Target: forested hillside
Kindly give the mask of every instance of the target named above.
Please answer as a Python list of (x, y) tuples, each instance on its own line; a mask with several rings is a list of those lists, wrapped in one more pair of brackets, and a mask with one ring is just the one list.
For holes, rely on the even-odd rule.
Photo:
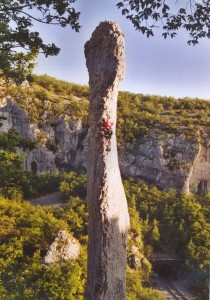
[[(117, 128), (118, 142), (119, 146), (125, 146), (125, 143), (135, 143), (136, 140), (144, 136), (150, 128), (154, 128), (158, 130), (169, 132), (177, 132), (181, 130), (186, 137), (199, 138), (198, 131), (202, 131), (206, 127), (210, 126), (210, 102), (200, 99), (194, 99), (188, 98), (180, 99), (176, 99), (172, 97), (166, 97), (137, 94), (126, 92), (119, 92), (118, 103), (118, 124)], [(58, 80), (47, 75), (42, 76), (34, 76), (29, 88), (24, 89), (19, 86), (11, 85), (5, 86), (2, 82), (1, 89), (1, 97), (9, 95), (28, 112), (32, 122), (41, 125), (43, 121), (43, 114), (48, 110), (47, 122), (50, 122), (53, 115), (58, 116), (65, 113), (70, 118), (76, 119), (80, 118), (85, 125), (87, 123), (89, 87)]]
[[(86, 174), (79, 172), (60, 172), (38, 175), (36, 170), (26, 171), (23, 167), (23, 161), (24, 151), (30, 151), (36, 147), (36, 142), (20, 136), (11, 129), (8, 133), (0, 133), (0, 276), (0, 299), (31, 300), (51, 299), (55, 300), (82, 299), (86, 277), (87, 217), (86, 192)], [(140, 299), (144, 300), (163, 299), (162, 295), (151, 286), (152, 267), (149, 261), (152, 254), (156, 252), (168, 252), (172, 250), (180, 257), (187, 259), (189, 265), (184, 265), (180, 272), (187, 273), (191, 280), (189, 286), (198, 299), (208, 299), (208, 274), (210, 230), (209, 220), (210, 194), (198, 194), (180, 195), (176, 190), (160, 191), (156, 186), (147, 184), (134, 178), (124, 178), (124, 185), (128, 201), (131, 224), (128, 245), (127, 287), (127, 300)], [(151, 128), (162, 135), (166, 132), (180, 132), (189, 139), (202, 141), (202, 132), (208, 136), (210, 123), (210, 102), (197, 99), (177, 99), (120, 92), (118, 107), (118, 125), (117, 129), (118, 143), (120, 151), (135, 144), (137, 140), (142, 139)], [(30, 119), (42, 129), (43, 122), (53, 123), (54, 117), (64, 114), (69, 119), (81, 119), (84, 125), (88, 127), (88, 87), (60, 81), (48, 76), (34, 76), (29, 88), (25, 89), (14, 85), (2, 83), (0, 88), (1, 98), (10, 97), (28, 112)], [(60, 229), (64, 229), (71, 233), (81, 244), (81, 252), (79, 258), (75, 261), (70, 261), (47, 267), (43, 264), (43, 258)], [(62, 196), (62, 205), (45, 207), (31, 205), (29, 200), (37, 196), (49, 193), (59, 190)], [(45, 137), (40, 136), (40, 140)]]

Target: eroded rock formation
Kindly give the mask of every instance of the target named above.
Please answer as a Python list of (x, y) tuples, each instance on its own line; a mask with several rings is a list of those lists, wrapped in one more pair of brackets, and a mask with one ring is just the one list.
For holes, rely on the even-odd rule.
[(72, 260), (77, 259), (80, 253), (80, 245), (78, 241), (74, 238), (67, 232), (64, 230), (60, 230), (55, 240), (51, 245), (50, 248), (47, 253), (42, 262), (46, 265), (53, 265), (61, 263), (68, 260)]
[(32, 138), (30, 127), (30, 121), (27, 112), (23, 109), (17, 104), (12, 101), (11, 99), (7, 98), (3, 98), (3, 99), (0, 104), (0, 112), (4, 119), (2, 122), (2, 127), (1, 125), (0, 129), (2, 132), (6, 132), (10, 129), (14, 129), (16, 131), (22, 136), (26, 138)]
[[(19, 134), (24, 137), (38, 142), (37, 147), (32, 151), (25, 152), (24, 166), (26, 170), (31, 170), (33, 164), (35, 164), (38, 173), (53, 172), (57, 170), (64, 170), (74, 168), (86, 167), (86, 159), (87, 129), (83, 128), (82, 125), (81, 120), (74, 120), (66, 121), (64, 116), (59, 116), (54, 118), (52, 124), (44, 124), (41, 128), (36, 125), (31, 123), (26, 111), (9, 98), (4, 98), (0, 105), (0, 116), (6, 118), (2, 121), (2, 125), (0, 128), (0, 132), (6, 132), (10, 129), (14, 129)], [(43, 124), (45, 120), (43, 117)]]
[[(91, 39), (85, 44), (85, 53), (87, 65), (89, 73), (90, 97), (89, 119), (90, 123), (90, 128), (87, 171), (88, 175), (88, 199), (89, 221), (88, 258), (88, 275), (85, 299), (92, 300), (111, 300), (109, 299), (121, 300), (125, 299), (125, 282), (127, 230), (129, 226), (129, 219), (126, 199), (119, 169), (115, 131), (116, 125), (117, 98), (119, 82), (123, 79), (124, 71), (124, 38), (119, 28), (116, 23), (107, 21), (100, 24), (93, 33)], [(101, 127), (103, 120), (112, 124), (112, 135), (108, 136), (103, 132)]]
[(199, 151), (199, 143), (186, 138), (181, 132), (176, 134), (165, 134), (160, 131), (158, 132), (151, 130), (144, 139), (138, 142), (128, 150), (122, 152), (120, 157), (121, 173), (127, 177), (135, 177), (144, 180), (149, 183), (157, 185), (161, 189), (166, 190), (173, 188), (182, 193), (188, 193), (190, 190), (191, 175), (193, 167)]
[(199, 152), (198, 150), (197, 156), (194, 162), (190, 178), (189, 185), (190, 191), (197, 193), (205, 193), (210, 191), (210, 141), (207, 137), (204, 143), (199, 145)]

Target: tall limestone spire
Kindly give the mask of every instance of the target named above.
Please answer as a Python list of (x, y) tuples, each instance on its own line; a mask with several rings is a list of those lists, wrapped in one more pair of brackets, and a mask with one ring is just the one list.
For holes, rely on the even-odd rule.
[(116, 126), (117, 104), (118, 86), (124, 75), (125, 53), (124, 38), (116, 22), (106, 21), (100, 23), (93, 33), (91, 38), (85, 45), (85, 54), (87, 66), (89, 74), (90, 96), (90, 101), (89, 116), (90, 128), (88, 158), (88, 199), (89, 221), (88, 260), (88, 274), (85, 299), (90, 300), (121, 300), (125, 299), (125, 285), (126, 251), (127, 232), (129, 225), (129, 217), (126, 199), (119, 169), (116, 139)]

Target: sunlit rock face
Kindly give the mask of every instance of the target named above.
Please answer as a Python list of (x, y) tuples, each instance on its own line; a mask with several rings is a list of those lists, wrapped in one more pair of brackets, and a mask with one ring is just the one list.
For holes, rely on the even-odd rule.
[(44, 264), (49, 266), (52, 265), (59, 264), (68, 260), (73, 260), (77, 259), (80, 253), (80, 245), (78, 241), (70, 235), (67, 231), (63, 230), (60, 230), (55, 240), (50, 246), (50, 248), (47, 253), (43, 260)]
[(151, 130), (144, 139), (132, 146), (127, 150), (122, 152), (120, 158), (120, 164), (122, 172), (126, 177), (133, 177), (141, 179), (149, 183), (157, 185), (160, 189), (165, 190), (172, 188), (184, 193), (189, 193), (189, 183), (191, 179), (192, 170), (199, 151), (199, 143), (190, 139), (185, 138), (183, 134), (164, 134)]
[(208, 137), (209, 134), (208, 127), (206, 132), (202, 132), (200, 138), (200, 142), (186, 137), (183, 133), (169, 134), (151, 130), (144, 139), (138, 142), (133, 146), (128, 147), (126, 151), (122, 151), (120, 157), (120, 166), (122, 174), (127, 177), (135, 177), (157, 186), (162, 190), (175, 189), (179, 192), (184, 193), (206, 193), (210, 191), (210, 141)]

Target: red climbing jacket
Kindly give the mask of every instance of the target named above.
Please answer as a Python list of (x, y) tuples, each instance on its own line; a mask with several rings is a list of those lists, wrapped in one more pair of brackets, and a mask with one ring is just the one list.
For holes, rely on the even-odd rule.
[(106, 128), (104, 129), (112, 130), (113, 122), (112, 122), (105, 120), (104, 120), (102, 124), (102, 127)]
[(101, 135), (107, 138), (111, 138), (111, 137), (113, 133), (112, 129), (113, 123), (113, 122), (106, 120), (102, 119), (104, 120), (100, 123), (100, 126), (99, 135)]

